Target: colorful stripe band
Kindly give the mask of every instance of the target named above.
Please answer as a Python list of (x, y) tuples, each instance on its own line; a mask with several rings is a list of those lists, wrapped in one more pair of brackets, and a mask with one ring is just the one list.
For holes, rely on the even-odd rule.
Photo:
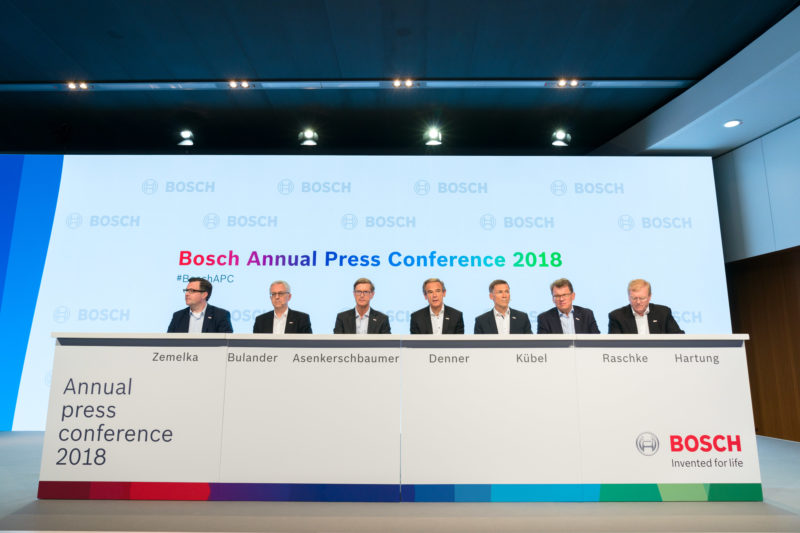
[(763, 501), (763, 496), (761, 483), (701, 484), (560, 484), (514, 485), (507, 484), (445, 485), (311, 484), (216, 483), (104, 482), (81, 482), (39, 481), (39, 499), (159, 500), (242, 501), (393, 502), (397, 501), (420, 502), (605, 502), (716, 501)]

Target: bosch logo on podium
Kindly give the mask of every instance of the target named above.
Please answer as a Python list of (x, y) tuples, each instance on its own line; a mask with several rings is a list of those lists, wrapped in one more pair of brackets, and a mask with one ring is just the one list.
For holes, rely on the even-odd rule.
[(635, 442), (637, 450), (643, 455), (648, 456), (654, 455), (658, 452), (660, 445), (659, 440), (655, 434), (651, 432), (643, 432), (638, 435)]

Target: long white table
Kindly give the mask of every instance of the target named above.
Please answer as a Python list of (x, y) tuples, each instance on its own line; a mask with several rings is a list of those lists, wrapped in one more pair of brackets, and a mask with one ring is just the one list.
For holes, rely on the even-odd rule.
[(39, 498), (251, 500), (390, 501), (670, 501), (761, 500), (762, 496), (744, 347), (745, 335), (703, 336), (555, 335), (471, 336), (314, 336), (58, 333), (39, 488)]

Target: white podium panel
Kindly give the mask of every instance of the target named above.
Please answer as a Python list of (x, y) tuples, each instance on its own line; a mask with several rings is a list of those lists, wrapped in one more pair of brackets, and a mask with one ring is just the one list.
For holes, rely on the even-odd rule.
[(201, 345), (189, 338), (178, 345), (167, 343), (142, 346), (135, 343), (117, 343), (112, 339), (104, 345), (58, 345), (56, 349), (40, 478), (57, 481), (153, 481), (207, 482), (218, 478), (225, 367), (223, 337), (214, 345), (212, 340), (203, 340)]
[(683, 501), (758, 500), (762, 498), (743, 336), (516, 335), (512, 336), (290, 335), (154, 335), (60, 334), (57, 342), (39, 488), (40, 498), (364, 501)]
[(760, 483), (760, 478), (745, 355), (741, 342), (689, 340), (682, 336), (637, 342), (620, 335), (613, 339), (576, 341), (576, 350), (582, 443), (582, 459), (585, 483), (647, 483), (654, 479), (661, 483)]
[(397, 484), (400, 448), (400, 342), (361, 342), (354, 350), (352, 340), (274, 340), (274, 336), (260, 335), (258, 340), (251, 340), (252, 335), (230, 341), (226, 356), (227, 366), (222, 456), (220, 482), (321, 483), (368, 484)]
[(513, 341), (464, 339), (458, 336), (448, 336), (449, 340), (407, 341), (403, 356), (402, 483), (407, 484), (485, 484), (556, 483), (578, 483), (580, 479), (579, 463), (580, 443), (576, 421), (577, 401), (573, 351), (570, 341), (538, 341), (532, 345), (530, 339)]

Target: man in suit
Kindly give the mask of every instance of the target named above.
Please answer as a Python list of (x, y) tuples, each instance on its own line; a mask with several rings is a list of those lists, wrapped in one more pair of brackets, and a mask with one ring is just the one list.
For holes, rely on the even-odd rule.
[(509, 308), (510, 290), (508, 283), (503, 280), (494, 280), (489, 286), (489, 297), (494, 303), (493, 309), (475, 318), (474, 334), (532, 334), (532, 329), (528, 314)]
[(680, 328), (675, 320), (669, 307), (650, 303), (651, 289), (650, 283), (642, 279), (635, 279), (628, 284), (628, 296), (630, 304), (615, 310), (609, 313), (609, 334), (621, 333), (626, 334), (672, 334), (685, 333)]
[(233, 333), (230, 317), (230, 313), (226, 310), (213, 306), (207, 303), (212, 291), (212, 285), (208, 280), (197, 277), (192, 277), (183, 291), (185, 295), (185, 301), (188, 307), (174, 313), (168, 328), (168, 333)]
[(439, 278), (431, 278), (423, 281), (423, 294), (429, 305), (413, 313), (410, 318), (410, 334), (464, 334), (464, 326), (462, 313), (456, 309), (444, 306), (444, 299), (446, 292), (444, 284)]
[(553, 282), (550, 286), (551, 293), (555, 306), (551, 309), (538, 315), (537, 334), (562, 334), (584, 333), (599, 334), (600, 332), (593, 314), (592, 310), (578, 306), (572, 305), (576, 296), (571, 282), (564, 277)]
[(391, 333), (387, 315), (371, 308), (370, 303), (375, 291), (374, 285), (368, 278), (360, 278), (355, 281), (353, 293), (356, 304), (355, 308), (338, 314), (335, 321), (334, 334), (387, 334)]
[(269, 288), (270, 299), (274, 310), (257, 316), (253, 328), (253, 333), (276, 334), (311, 334), (312, 331), (309, 314), (289, 309), (288, 304), (292, 296), (290, 286), (287, 282), (280, 280), (273, 282)]

